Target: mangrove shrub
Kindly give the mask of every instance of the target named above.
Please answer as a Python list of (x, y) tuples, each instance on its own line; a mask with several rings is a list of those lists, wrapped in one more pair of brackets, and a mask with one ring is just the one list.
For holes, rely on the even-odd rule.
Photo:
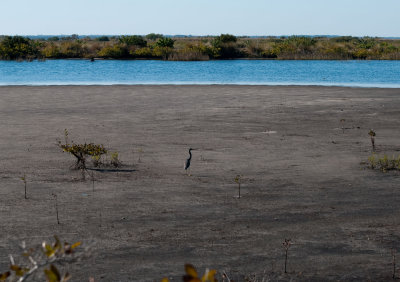
[(0, 43), (0, 59), (7, 60), (26, 59), (31, 58), (36, 56), (38, 52), (37, 46), (29, 39), (24, 37), (18, 36), (5, 36), (3, 40)]

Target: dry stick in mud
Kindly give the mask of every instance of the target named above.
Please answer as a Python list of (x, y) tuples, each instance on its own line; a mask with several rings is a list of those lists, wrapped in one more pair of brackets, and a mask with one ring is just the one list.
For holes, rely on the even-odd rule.
[(26, 200), (27, 198), (27, 183), (26, 176), (25, 173), (23, 177), (21, 177), (21, 179), (24, 183), (24, 187), (25, 189), (24, 196)]
[(94, 187), (95, 183), (94, 172), (92, 172), (92, 190), (94, 193), (94, 189), (95, 185)]
[(84, 171), (86, 171), (90, 177), (92, 182), (92, 192), (94, 192), (95, 186), (95, 182), (94, 171), (91, 172), (93, 173), (89, 173), (89, 172), (85, 167)]
[(56, 216), (57, 218), (57, 224), (60, 224), (59, 217), (58, 206), (57, 195), (53, 193), (52, 195), (55, 199)]
[(287, 267), (288, 255), (288, 251), (291, 245), (291, 239), (285, 239), (284, 243), (283, 241), (283, 246), (285, 250), (285, 258), (284, 273), (287, 273)]
[(396, 250), (392, 249), (392, 261), (393, 269), (392, 278), (395, 279), (396, 277), (395, 273), (396, 271), (396, 256), (395, 251)]

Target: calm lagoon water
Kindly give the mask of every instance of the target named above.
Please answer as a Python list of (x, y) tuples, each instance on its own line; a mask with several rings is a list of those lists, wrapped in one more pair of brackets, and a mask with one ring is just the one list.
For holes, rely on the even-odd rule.
[(400, 88), (400, 61), (282, 61), (260, 60), (235, 60), (219, 61), (185, 62), (145, 60), (128, 61), (124, 60), (101, 60), (93, 62), (86, 60), (48, 60), (43, 62), (36, 61), (30, 62), (0, 61), (0, 85), (101, 85), (124, 84), (241, 84), (264, 85), (314, 85)]

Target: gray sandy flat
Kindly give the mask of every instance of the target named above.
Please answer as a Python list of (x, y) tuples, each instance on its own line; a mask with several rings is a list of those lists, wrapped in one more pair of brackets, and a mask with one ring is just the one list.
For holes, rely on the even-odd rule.
[[(392, 275), (392, 248), (400, 249), (400, 173), (371, 170), (364, 163), (372, 153), (368, 131), (372, 128), (376, 133), (377, 154), (400, 155), (400, 89), (383, 89), (324, 87), (213, 86), (51, 86), (47, 87), (0, 87), (0, 272), (6, 270), (9, 264), (8, 253), (18, 253), (18, 244), (23, 240), (32, 247), (55, 235), (70, 242), (80, 241), (91, 246), (90, 256), (67, 269), (73, 276), (72, 281), (88, 281), (88, 277), (94, 277), (96, 281), (156, 281), (165, 276), (179, 282), (185, 263), (190, 262), (203, 272), (206, 267), (224, 271), (237, 281), (244, 281), (246, 277), (268, 278), (272, 280), (389, 280)], [(95, 178), (94, 192), (90, 179), (82, 180), (80, 172), (73, 169), (74, 158), (57, 147), (57, 140), (64, 142), (64, 129), (68, 129), (70, 139), (77, 143), (90, 142), (103, 144), (112, 151), (118, 151), (123, 167), (116, 169), (94, 170)], [(281, 243), (288, 237), (293, 243), (289, 250), (288, 274), (284, 274), (284, 250)], [(186, 176), (183, 166), (189, 147), (194, 148), (190, 176)], [(58, 195), (61, 224), (57, 224), (52, 192)], [(237, 174), (242, 174), (241, 199), (237, 198), (238, 188), (234, 180)], [(29, 199), (24, 200), (24, 187), (20, 177), (26, 173)]]

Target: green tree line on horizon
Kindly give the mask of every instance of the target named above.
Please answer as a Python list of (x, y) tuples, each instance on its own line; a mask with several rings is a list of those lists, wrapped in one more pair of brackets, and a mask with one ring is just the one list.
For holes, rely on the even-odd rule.
[(349, 60), (353, 59), (384, 60), (400, 60), (400, 40), (365, 37), (342, 36), (338, 37), (315, 37), (297, 36), (260, 38), (238, 37), (228, 34), (222, 34), (218, 36), (194, 37), (166, 37), (160, 34), (151, 33), (145, 36), (136, 35), (88, 37), (80, 38), (76, 34), (64, 37), (57, 36), (40, 39), (32, 39), (20, 36), (0, 36), (0, 60), (31, 60), (84, 58), (123, 59), (154, 59), (184, 61), (251, 58), (255, 59), (306, 60)]

